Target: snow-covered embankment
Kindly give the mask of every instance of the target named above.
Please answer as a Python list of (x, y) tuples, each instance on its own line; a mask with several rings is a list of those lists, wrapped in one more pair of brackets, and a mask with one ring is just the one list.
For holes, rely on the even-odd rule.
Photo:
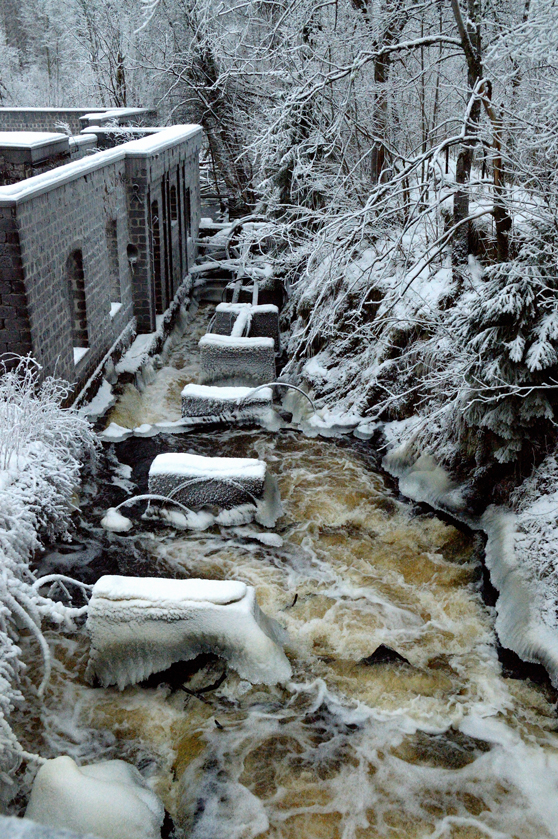
[[(546, 669), (554, 686), (558, 688), (558, 628), (555, 614), (557, 601), (555, 587), (552, 577), (541, 574), (533, 557), (538, 543), (544, 539), (541, 522), (537, 522), (537, 534), (533, 532), (533, 521), (537, 516), (536, 510), (531, 517), (527, 509), (518, 515), (513, 510), (491, 505), (480, 518), (470, 515), (461, 489), (430, 455), (423, 455), (417, 458), (410, 444), (404, 444), (388, 452), (383, 461), (384, 468), (399, 480), (400, 491), (414, 501), (427, 503), (435, 509), (446, 512), (476, 530), (483, 530), (487, 537), (485, 560), (492, 583), (498, 592), (495, 628), (502, 645), (514, 651), (523, 661), (541, 663)], [(539, 515), (551, 514), (555, 520), (558, 506), (545, 504)], [(514, 495), (519, 507), (525, 494), (520, 487)], [(558, 545), (558, 531), (555, 536)]]

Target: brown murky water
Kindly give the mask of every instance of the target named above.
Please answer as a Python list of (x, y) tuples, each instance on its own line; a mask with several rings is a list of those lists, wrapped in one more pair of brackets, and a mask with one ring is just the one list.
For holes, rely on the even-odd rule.
[[(502, 678), (496, 653), (492, 610), (483, 604), (479, 591), (479, 564), (473, 540), (431, 515), (417, 515), (389, 491), (361, 454), (344, 445), (285, 431), (277, 435), (234, 431), (180, 438), (178, 445), (197, 451), (262, 457), (278, 477), (285, 512), (275, 531), (283, 540), (282, 548), (257, 541), (264, 529), (254, 525), (199, 533), (159, 529), (136, 536), (156, 574), (242, 580), (256, 587), (260, 606), (288, 629), (293, 677), (287, 688), (252, 686), (231, 672), (218, 689), (196, 696), (161, 685), (151, 688), (93, 689), (83, 681), (88, 645), (85, 637), (50, 636), (56, 672), (42, 715), (44, 730), (42, 751), (67, 752), (82, 762), (118, 757), (137, 763), (163, 799), (182, 836), (194, 839), (355, 839), (435, 837), (540, 839), (558, 836), (558, 738), (553, 694), (529, 681)], [(146, 394), (127, 394), (110, 419), (133, 426), (146, 421)], [(364, 661), (382, 643), (398, 651), (409, 662), (371, 663)], [(169, 401), (176, 379), (166, 372), (166, 381), (149, 386)], [(208, 670), (185, 684), (212, 683), (216, 674)], [(29, 736), (25, 747), (38, 750), (38, 734)], [(159, 408), (152, 404), (152, 422)]]

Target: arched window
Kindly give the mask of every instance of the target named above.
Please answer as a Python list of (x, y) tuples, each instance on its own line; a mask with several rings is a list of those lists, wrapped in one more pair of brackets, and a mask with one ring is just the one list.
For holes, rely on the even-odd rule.
[(84, 353), (76, 352), (76, 349), (89, 347), (85, 289), (85, 280), (83, 264), (83, 258), (81, 249), (75, 249), (68, 257), (66, 263), (66, 279), (69, 295), (72, 330), (72, 341), (74, 349), (74, 359), (77, 363)]

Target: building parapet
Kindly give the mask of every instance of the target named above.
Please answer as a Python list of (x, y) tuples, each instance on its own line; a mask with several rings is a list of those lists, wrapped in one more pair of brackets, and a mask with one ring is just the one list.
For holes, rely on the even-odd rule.
[(64, 165), (45, 173), (27, 179), (18, 183), (0, 187), (0, 207), (11, 207), (75, 180), (113, 163), (127, 159), (150, 158), (189, 139), (198, 138), (197, 149), (201, 146), (203, 131), (199, 125), (181, 125), (166, 128), (155, 135), (151, 135)]

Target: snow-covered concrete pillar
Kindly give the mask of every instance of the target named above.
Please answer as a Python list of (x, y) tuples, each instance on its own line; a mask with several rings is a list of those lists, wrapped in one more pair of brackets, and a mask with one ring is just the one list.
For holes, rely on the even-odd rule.
[(187, 507), (198, 509), (207, 505), (216, 506), (227, 509), (262, 498), (266, 479), (266, 465), (264, 461), (248, 458), (235, 458), (207, 457), (182, 453), (165, 453), (157, 456), (151, 465), (149, 472), (149, 491), (154, 494), (172, 497)]
[(262, 388), (251, 396), (253, 389), (248, 387), (224, 387), (187, 384), (181, 393), (183, 417), (205, 421), (241, 422), (255, 420), (265, 420), (269, 418), (269, 413), (272, 409), (272, 402), (273, 396), (271, 388)]
[(238, 581), (148, 578), (104, 576), (94, 586), (88, 612), (87, 628), (91, 638), (91, 650), (85, 678), (92, 680), (96, 678), (105, 686), (116, 683), (120, 689), (143, 680), (153, 673), (164, 671), (176, 662), (191, 660), (203, 653), (213, 653), (225, 659), (240, 676), (254, 683), (284, 683), (290, 679), (292, 669), (281, 647), (289, 638), (280, 625), (262, 612), (257, 603), (254, 588)]
[(248, 385), (255, 386), (275, 381), (275, 348), (273, 338), (237, 337), (207, 333), (199, 342), (201, 361), (201, 376), (203, 384), (224, 384), (244, 386)]
[(236, 319), (243, 314), (247, 314), (249, 319), (249, 326), (248, 337), (273, 337), (276, 352), (280, 352), (279, 311), (277, 306), (271, 304), (255, 305), (247, 303), (221, 303), (216, 308), (214, 324), (212, 328), (212, 333), (224, 335), (231, 335)]

